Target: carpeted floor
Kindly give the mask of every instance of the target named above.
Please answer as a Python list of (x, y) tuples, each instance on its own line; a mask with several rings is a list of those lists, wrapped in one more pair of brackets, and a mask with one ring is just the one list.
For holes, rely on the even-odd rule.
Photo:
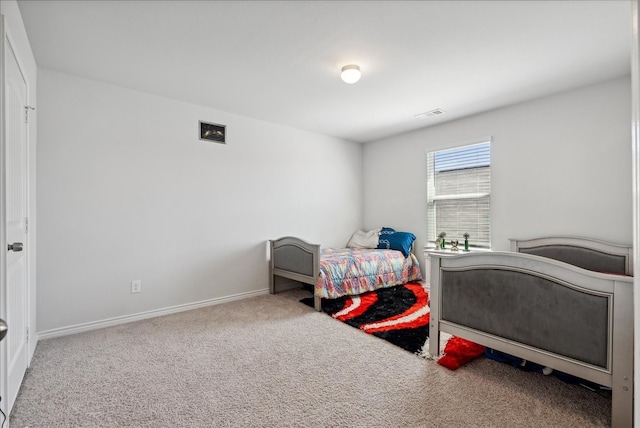
[(453, 372), (429, 360), (423, 359), (374, 336), (365, 334), (299, 303), (306, 292), (295, 290), (273, 296), (267, 295), (172, 315), (40, 342), (11, 415), (11, 428), (64, 427), (459, 427), (601, 427), (610, 425), (610, 401), (579, 386), (564, 384), (557, 379), (524, 372), (488, 359), (476, 360)]

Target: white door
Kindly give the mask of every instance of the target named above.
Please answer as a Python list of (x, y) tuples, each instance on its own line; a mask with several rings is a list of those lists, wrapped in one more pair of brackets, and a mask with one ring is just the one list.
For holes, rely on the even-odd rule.
[(3, 343), (5, 352), (7, 376), (7, 401), (5, 405), (8, 410), (12, 408), (28, 364), (28, 313), (27, 246), (27, 143), (27, 84), (9, 40), (5, 35), (4, 40), (5, 72), (5, 166), (5, 214), (7, 243), (4, 243), (6, 258), (6, 298), (2, 303), (2, 312), (8, 327), (8, 331)]

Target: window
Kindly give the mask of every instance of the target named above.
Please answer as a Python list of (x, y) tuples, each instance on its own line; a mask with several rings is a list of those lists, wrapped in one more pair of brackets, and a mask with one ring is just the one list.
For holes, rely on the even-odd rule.
[(490, 248), (490, 204), (491, 182), (490, 155), (490, 140), (481, 143), (427, 153), (427, 223), (428, 241), (434, 242), (442, 231), (446, 233), (446, 242), (456, 238), (462, 243), (464, 233), (468, 233), (470, 247)]

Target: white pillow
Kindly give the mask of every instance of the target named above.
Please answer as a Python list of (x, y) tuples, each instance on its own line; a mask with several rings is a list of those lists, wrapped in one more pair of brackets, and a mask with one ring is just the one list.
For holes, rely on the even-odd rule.
[(379, 237), (381, 229), (375, 229), (366, 232), (362, 230), (359, 230), (354, 233), (351, 238), (347, 244), (347, 248), (377, 248), (378, 244)]

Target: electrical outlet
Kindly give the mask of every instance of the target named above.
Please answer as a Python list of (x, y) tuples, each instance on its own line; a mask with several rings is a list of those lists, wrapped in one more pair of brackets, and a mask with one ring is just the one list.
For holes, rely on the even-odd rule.
[(131, 293), (139, 293), (143, 290), (141, 288), (142, 284), (142, 281), (140, 280), (135, 280), (131, 282)]

